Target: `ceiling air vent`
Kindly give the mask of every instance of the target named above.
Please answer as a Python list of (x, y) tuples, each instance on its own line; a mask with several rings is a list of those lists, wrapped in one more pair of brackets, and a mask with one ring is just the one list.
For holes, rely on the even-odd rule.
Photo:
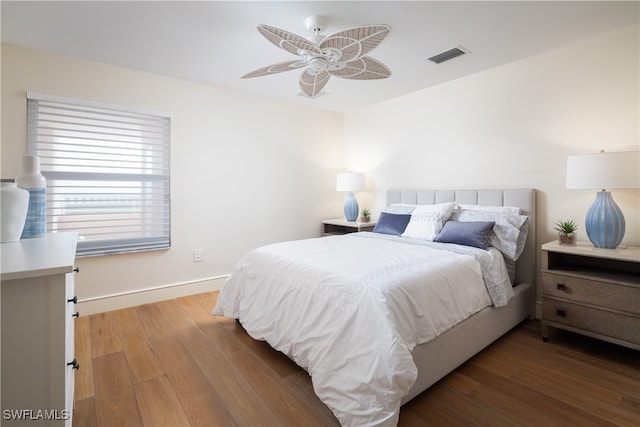
[(455, 47), (428, 58), (431, 61), (437, 64), (439, 64), (443, 62), (454, 58), (463, 55), (469, 52), (458, 46)]

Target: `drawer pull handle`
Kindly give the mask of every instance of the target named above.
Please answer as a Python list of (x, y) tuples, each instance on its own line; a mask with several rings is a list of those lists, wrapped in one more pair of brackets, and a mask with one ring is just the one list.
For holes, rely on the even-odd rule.
[(566, 291), (566, 285), (562, 283), (557, 283), (557, 290), (564, 291)]
[(562, 309), (556, 309), (556, 315), (561, 317), (565, 317), (566, 315), (566, 311)]
[(72, 270), (76, 273), (79, 273), (80, 270), (79, 267), (76, 267)]
[(72, 317), (79, 318), (79, 312), (74, 312), (76, 313), (72, 314)]
[(67, 363), (67, 366), (72, 366), (73, 369), (79, 370), (79, 363), (78, 363), (76, 358), (74, 358), (73, 361)]
[(77, 296), (75, 296), (71, 299), (68, 299), (67, 302), (74, 302), (72, 303), (76, 304), (78, 300), (77, 301)]

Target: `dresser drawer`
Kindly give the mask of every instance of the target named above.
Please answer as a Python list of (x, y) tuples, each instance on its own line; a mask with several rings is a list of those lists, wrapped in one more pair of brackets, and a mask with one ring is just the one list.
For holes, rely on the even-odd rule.
[(640, 345), (640, 316), (628, 314), (612, 312), (570, 303), (549, 298), (543, 297), (542, 322), (549, 321), (625, 341)]
[(542, 273), (543, 294), (546, 296), (553, 296), (578, 302), (586, 303), (636, 314), (640, 314), (640, 287), (620, 285), (613, 283), (575, 277), (547, 272)]

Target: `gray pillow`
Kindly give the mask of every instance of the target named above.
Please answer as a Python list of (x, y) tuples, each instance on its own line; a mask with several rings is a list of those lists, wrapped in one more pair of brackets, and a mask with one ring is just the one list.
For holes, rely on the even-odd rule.
[(488, 245), (489, 235), (494, 226), (495, 222), (491, 221), (473, 221), (467, 222), (451, 221), (447, 221), (443, 228), (434, 241), (444, 243), (452, 243), (480, 248), (486, 250)]
[(458, 221), (494, 221), (495, 225), (489, 237), (489, 245), (495, 247), (507, 258), (516, 261), (522, 253), (528, 232), (528, 217), (524, 215), (517, 215), (503, 214), (495, 212), (462, 209), (454, 212), (451, 219)]
[(380, 216), (376, 225), (373, 230), (373, 232), (385, 234), (398, 235), (402, 234), (405, 230), (408, 223), (411, 217), (411, 214), (397, 214), (385, 212), (381, 212)]

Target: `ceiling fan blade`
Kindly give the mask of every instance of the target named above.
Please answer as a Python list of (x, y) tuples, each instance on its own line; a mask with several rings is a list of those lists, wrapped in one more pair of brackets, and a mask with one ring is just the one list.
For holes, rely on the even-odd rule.
[(320, 44), (320, 49), (330, 48), (342, 50), (341, 62), (346, 62), (355, 60), (367, 54), (381, 44), (391, 32), (391, 27), (387, 25), (382, 24), (378, 25), (372, 25), (352, 28), (335, 33), (325, 38)]
[(268, 40), (275, 45), (295, 55), (299, 55), (301, 49), (302, 50), (320, 54), (321, 50), (314, 44), (308, 40), (293, 33), (274, 27), (266, 25), (258, 25), (258, 31)]
[(315, 75), (311, 73), (306, 69), (300, 77), (299, 82), (300, 87), (305, 95), (312, 98), (316, 97), (322, 90), (328, 82), (331, 75), (328, 72), (324, 71)]
[(365, 56), (353, 61), (347, 62), (343, 68), (329, 71), (331, 75), (347, 79), (362, 80), (368, 80), (383, 79), (389, 77), (391, 73), (390, 69), (376, 59), (366, 56)]
[(298, 60), (294, 60), (292, 61), (288, 61), (275, 64), (261, 68), (241, 76), (241, 78), (248, 78), (259, 77), (293, 70), (307, 65), (304, 61)]

